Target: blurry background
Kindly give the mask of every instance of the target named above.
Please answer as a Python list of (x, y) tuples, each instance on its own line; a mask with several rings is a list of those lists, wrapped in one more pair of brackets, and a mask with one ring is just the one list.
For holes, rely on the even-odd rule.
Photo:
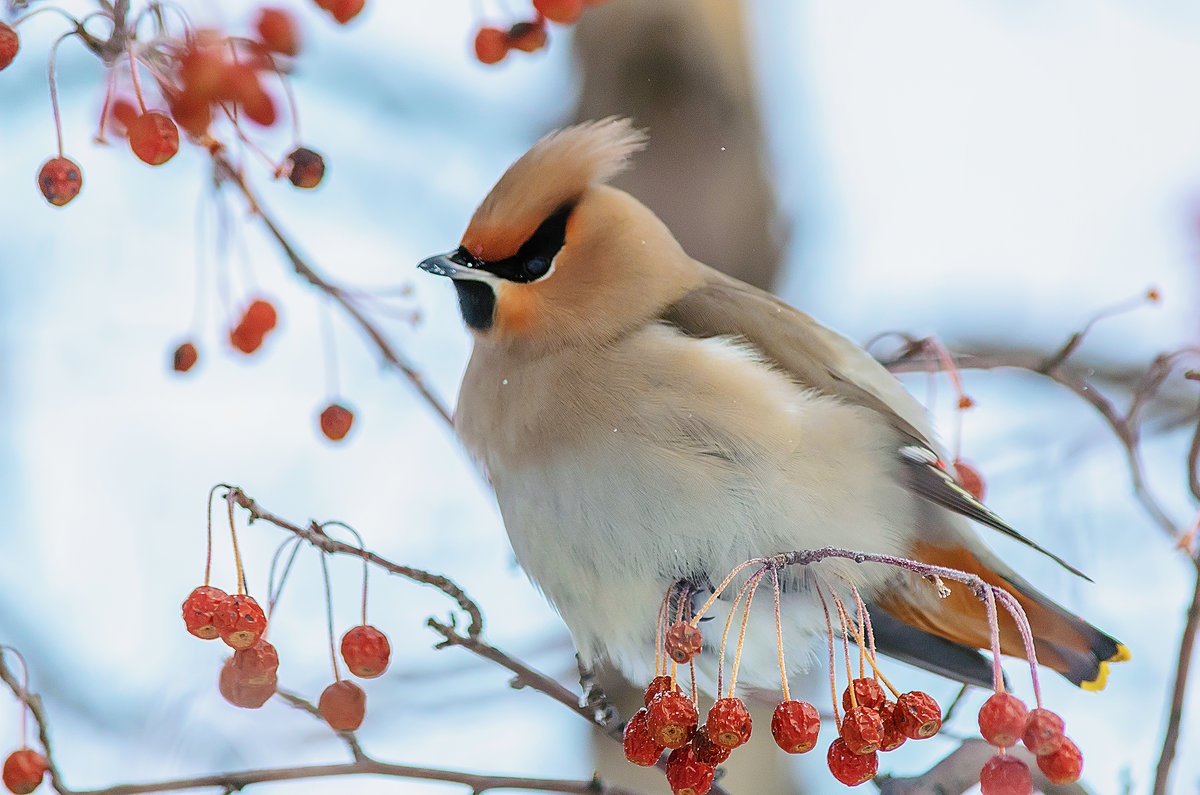
[[(651, 129), (651, 146), (625, 184), (664, 215), (694, 255), (763, 285), (860, 342), (886, 330), (938, 335), (954, 349), (1052, 351), (1098, 309), (1158, 286), (1165, 301), (1103, 322), (1078, 354), (1078, 363), (1121, 377), (1159, 353), (1195, 343), (1200, 220), (1200, 8), (1186, 0), (1075, 0), (872, 3), (825, 0), (617, 0), (588, 12), (576, 30), (552, 29), (549, 50), (485, 68), (470, 53), (478, 23), (510, 24), (528, 12), (525, 2), (441, 2), (374, 2), (345, 30), (306, 3), (291, 3), (306, 38), (294, 78), (305, 142), (327, 156), (327, 182), (309, 194), (252, 169), (266, 201), (317, 267), (347, 285), (414, 292), (390, 305), (420, 310), (421, 323), (387, 322), (393, 338), (451, 404), (470, 347), (450, 286), (413, 270), (423, 256), (453, 248), (475, 204), (506, 166), (547, 130), (581, 117), (628, 113)], [(74, 41), (60, 48), (59, 87), (67, 154), (84, 166), (85, 191), (62, 211), (42, 202), (33, 177), (54, 148), (44, 57), (65, 23), (46, 13), (22, 26), (22, 51), (0, 83), (0, 640), (24, 651), (52, 719), (58, 759), (73, 788), (346, 758), (343, 746), (320, 722), (273, 701), (257, 713), (228, 706), (214, 687), (224, 650), (185, 634), (177, 605), (204, 574), (204, 497), (215, 482), (235, 483), (283, 517), (346, 520), (383, 556), (450, 575), (485, 607), (488, 640), (569, 683), (575, 674), (567, 632), (515, 566), (494, 504), (445, 426), (318, 295), (298, 283), (235, 196), (212, 199), (207, 157), (188, 147), (163, 168), (144, 167), (118, 138), (109, 148), (92, 144), (103, 93), (102, 67)], [(1135, 653), (1099, 695), (1080, 692), (1048, 673), (1045, 694), (1085, 753), (1085, 782), (1097, 793), (1150, 790), (1192, 569), (1132, 500), (1121, 448), (1088, 406), (1040, 378), (999, 372), (965, 375), (977, 408), (965, 415), (963, 454), (984, 472), (992, 506), (1017, 527), (1091, 574), (1093, 586), (998, 538), (995, 547), (1049, 593), (1123, 639)], [(509, 774), (585, 778), (593, 771), (587, 725), (545, 697), (507, 688), (508, 675), (457, 650), (434, 651), (425, 616), (447, 614), (449, 601), (428, 589), (375, 576), (370, 620), (392, 636), (392, 670), (367, 684), (368, 718), (360, 734), (370, 753), (398, 762)], [(318, 560), (303, 551), (270, 633), (281, 654), (280, 685), (315, 698), (330, 680)], [(1180, 380), (1145, 446), (1152, 486), (1181, 523), (1190, 516), (1183, 462), (1189, 435), (1170, 421), (1195, 403)], [(282, 327), (250, 358), (229, 351), (223, 337), (232, 314), (258, 293), (277, 302)], [(884, 772), (922, 772), (971, 732), (982, 694), (971, 694), (946, 734), (883, 757)], [(350, 440), (335, 447), (316, 433), (315, 415), (330, 398), (322, 344), (326, 322), (335, 336), (341, 398), (358, 413)], [(364, 779), (257, 786), (256, 792), (462, 791), (447, 785)], [(261, 591), (280, 532), (260, 524), (242, 533), (253, 591)], [(339, 633), (356, 622), (359, 566), (332, 561)], [(193, 19), (244, 32), (255, 9), (249, 2), (187, 4)], [(840, 791), (817, 752), (790, 762), (809, 792)], [(169, 372), (168, 353), (188, 334), (198, 335), (201, 363), (184, 378)], [(0, 750), (18, 745), (16, 702), (0, 695)], [(946, 703), (958, 688), (906, 670), (895, 676)], [(1173, 791), (1196, 791), (1200, 758), (1180, 754)], [(232, 585), (227, 533), (218, 533), (216, 585)], [(1200, 703), (1191, 698), (1181, 748), (1198, 742)], [(951, 441), (950, 390), (942, 383), (934, 406)], [(270, 152), (286, 152), (290, 138), (283, 126), (262, 136)], [(1009, 677), (1028, 698), (1028, 676), (1013, 662)], [(925, 397), (927, 378), (909, 381)]]

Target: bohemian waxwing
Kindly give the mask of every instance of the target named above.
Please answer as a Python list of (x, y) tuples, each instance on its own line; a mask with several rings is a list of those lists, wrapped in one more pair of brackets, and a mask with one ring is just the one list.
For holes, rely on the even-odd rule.
[[(607, 119), (548, 134), (508, 169), (475, 212), (456, 251), (422, 261), (421, 269), (452, 279), (475, 344), (460, 391), (454, 426), (467, 448), (487, 468), (518, 562), (563, 616), (584, 661), (606, 657), (643, 682), (652, 675), (658, 610), (673, 582), (688, 582), (702, 599), (738, 564), (750, 558), (829, 545), (910, 558), (971, 572), (1014, 593), (1030, 617), (1039, 660), (1083, 688), (1103, 688), (1108, 662), (1129, 658), (1125, 646), (1052, 602), (1000, 561), (979, 539), (972, 520), (1032, 545), (949, 477), (923, 407), (863, 349), (775, 298), (689, 258), (656, 215), (629, 195), (606, 184), (646, 142), (628, 120)], [(976, 650), (990, 645), (985, 608), (964, 586), (952, 584), (948, 599), (910, 573), (877, 564), (829, 560), (782, 569), (783, 635), (788, 660), (803, 669), (826, 644), (826, 619), (813, 583), (850, 599), (851, 582), (868, 599), (878, 650), (959, 681), (991, 686), (991, 666)], [(754, 604), (740, 668), (745, 685), (779, 688), (773, 599), (760, 597)], [(1003, 617), (1000, 640), (1005, 654), (1024, 654), (1015, 625)], [(714, 627), (724, 625), (736, 587), (716, 602)], [(714, 654), (708, 637), (701, 667), (711, 679)]]

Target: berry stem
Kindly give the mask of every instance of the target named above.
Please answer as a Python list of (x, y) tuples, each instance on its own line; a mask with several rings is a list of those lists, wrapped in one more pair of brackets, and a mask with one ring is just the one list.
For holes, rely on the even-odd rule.
[(362, 624), (367, 626), (367, 611), (368, 577), (369, 570), (367, 554), (365, 548), (365, 544), (361, 535), (353, 528), (344, 522), (337, 520), (331, 520), (320, 526), (323, 532), (327, 526), (338, 526), (350, 532), (358, 543), (359, 548), (363, 563), (362, 613)]
[[(269, 571), (268, 586), (268, 602), (267, 615), (268, 621), (267, 632), (271, 627), (270, 618), (272, 617), (274, 608), (280, 596), (285, 582), (289, 575), (298, 552), (302, 539), (298, 535), (284, 541), (277, 549), (273, 557)], [(282, 573), (279, 582), (275, 585), (275, 574), (278, 562), (289, 543), (293, 545)]]
[(1042, 702), (1037, 667), (1037, 661), (1032, 633), (1028, 620), (1021, 606), (1014, 596), (1001, 588), (993, 588), (996, 599), (1006, 608), (1013, 618), (1021, 635), (1030, 669), (1033, 688), (1038, 709), (1042, 708)]
[(817, 593), (821, 602), (826, 622), (829, 645), (829, 660), (831, 701), (833, 708), (833, 714), (835, 723), (840, 735), (841, 727), (841, 721), (836, 690), (835, 669), (836, 668), (834, 646), (834, 636), (827, 603), (819, 583), (814, 583)]
[[(724, 626), (719, 653), (717, 693), (721, 693), (723, 689), (723, 667), (728, 635), (733, 619), (736, 614), (742, 598), (746, 593), (754, 579), (753, 575), (741, 588), (735, 598)], [(728, 581), (728, 577), (726, 583), (722, 583), (722, 588)]]
[(667, 608), (670, 592), (669, 587), (660, 605), (655, 634), (655, 676), (665, 675), (667, 670), (663, 649), (663, 645), (666, 629)]
[(850, 688), (851, 708), (857, 708), (858, 705), (853, 686), (853, 675), (851, 665), (849, 649), (849, 637), (851, 633), (848, 626), (848, 616), (843, 603), (838, 595), (831, 590), (831, 594), (838, 612), (841, 625), (847, 681)]
[(743, 650), (745, 634), (753, 597), (759, 583), (765, 572), (764, 568), (755, 573), (747, 583), (749, 589), (743, 611), (736, 650), (730, 678), (729, 697), (733, 698), (736, 685), (737, 674), (740, 664), (740, 658)]
[(880, 675), (876, 663), (876, 650), (874, 633), (869, 613), (865, 606), (860, 594), (855, 586), (851, 584), (852, 592), (855, 598), (857, 609), (861, 618), (860, 627), (860, 633), (864, 624), (869, 647), (869, 653), (868, 660), (878, 680)]
[[(866, 658), (872, 669), (877, 681), (881, 681), (897, 698), (902, 694), (886, 678), (878, 667), (873, 646), (873, 634), (870, 641), (872, 648), (872, 653)], [(865, 641), (860, 629), (851, 623), (850, 627), (855, 637), (855, 642), (861, 647)], [(869, 614), (862, 605), (856, 589), (854, 589), (855, 596), (863, 610), (863, 614), (867, 616), (866, 625), (868, 633), (870, 633), (870, 627)], [(852, 702), (857, 702), (852, 688), (851, 693)]]
[(239, 595), (243, 595), (247, 593), (245, 575), (237, 539), (234, 516), (234, 505), (235, 499), (233, 490), (231, 489), (226, 492), (225, 498), (228, 508), (228, 512), (237, 576), (237, 586)]
[(140, 82), (137, 72), (137, 60), (134, 55), (133, 51), (132, 40), (126, 48), (130, 68), (132, 85), (134, 89), (135, 96), (138, 102), (143, 116), (147, 111), (147, 109), (141, 89)]
[(790, 701), (789, 690), (784, 655), (782, 632), (780, 602), (780, 589), (778, 577), (778, 570), (775, 566), (770, 569), (772, 580), (775, 618), (778, 646), (778, 659), (781, 676), (781, 681), (784, 701)]
[(27, 726), (29, 683), (29, 668), (25, 659), (18, 649), (11, 646), (0, 644), (0, 659), (6, 651), (11, 652), (20, 662), (22, 670), (22, 678), (21, 691), (18, 695), (22, 705), (20, 722), (22, 743), (21, 749), (28, 748), (27, 735)]
[(985, 602), (990, 632), (990, 641), (993, 658), (993, 687), (996, 694), (1005, 692), (1000, 660), (1001, 650), (1000, 651), (999, 630), (995, 594), (992, 588), (985, 590)]
[(340, 682), (340, 676), (335, 648), (334, 621), (333, 616), (331, 584), (325, 552), (322, 548), (320, 557), (326, 601), (329, 647), (335, 682)]
[(106, 143), (104, 135), (115, 86), (115, 69), (110, 68), (107, 75), (106, 90), (98, 128), (95, 140), (96, 143)]
[(955, 416), (956, 420), (954, 452), (954, 460), (957, 461), (960, 457), (961, 451), (963, 416), (963, 404), (966, 397), (963, 387), (960, 372), (949, 352), (939, 339), (935, 337), (929, 337), (925, 342), (926, 347), (932, 350), (941, 363), (942, 368), (949, 378), (956, 394), (957, 399)]
[(207, 501), (207, 545), (205, 571), (204, 586), (210, 585), (213, 543), (212, 540), (212, 503), (215, 492), (220, 488), (231, 488), (225, 484), (217, 484), (210, 490)]
[(745, 561), (734, 568), (714, 591), (690, 622), (694, 627), (698, 626), (699, 621), (739, 571), (748, 566), (754, 564), (764, 564), (769, 562), (769, 559), (761, 558), (756, 558)]
[(48, 64), (48, 74), (50, 94), (57, 141), (59, 159), (64, 157), (63, 137), (55, 74), (56, 57), (59, 45), (67, 38), (76, 35), (76, 30), (63, 34), (55, 41), (51, 48)]

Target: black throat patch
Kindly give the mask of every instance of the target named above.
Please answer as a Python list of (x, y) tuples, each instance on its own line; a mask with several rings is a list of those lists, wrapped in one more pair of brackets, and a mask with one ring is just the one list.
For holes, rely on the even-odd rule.
[(496, 297), (492, 287), (485, 283), (477, 280), (452, 280), (458, 294), (461, 314), (466, 324), (477, 331), (485, 331), (491, 328), (493, 324), (496, 301)]

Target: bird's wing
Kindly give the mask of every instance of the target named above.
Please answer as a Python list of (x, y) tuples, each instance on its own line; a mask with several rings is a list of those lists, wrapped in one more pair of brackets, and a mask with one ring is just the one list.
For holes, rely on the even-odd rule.
[(704, 285), (689, 292), (668, 307), (659, 318), (690, 336), (705, 338), (723, 336), (743, 339), (755, 348), (773, 365), (784, 371), (801, 386), (875, 411), (907, 438), (932, 450), (937, 448), (923, 408), (887, 370), (856, 344), (767, 293), (727, 277), (712, 269), (707, 269), (709, 277)]
[(726, 336), (744, 340), (758, 350), (769, 363), (785, 372), (801, 386), (874, 411), (902, 436), (897, 450), (910, 491), (931, 502), (990, 527), (1045, 554), (1071, 572), (1087, 579), (1082, 573), (1011, 527), (953, 480), (945, 470), (923, 408), (887, 370), (856, 344), (765, 292), (735, 280), (705, 266), (707, 281), (670, 305), (659, 317), (688, 335), (703, 338)]

